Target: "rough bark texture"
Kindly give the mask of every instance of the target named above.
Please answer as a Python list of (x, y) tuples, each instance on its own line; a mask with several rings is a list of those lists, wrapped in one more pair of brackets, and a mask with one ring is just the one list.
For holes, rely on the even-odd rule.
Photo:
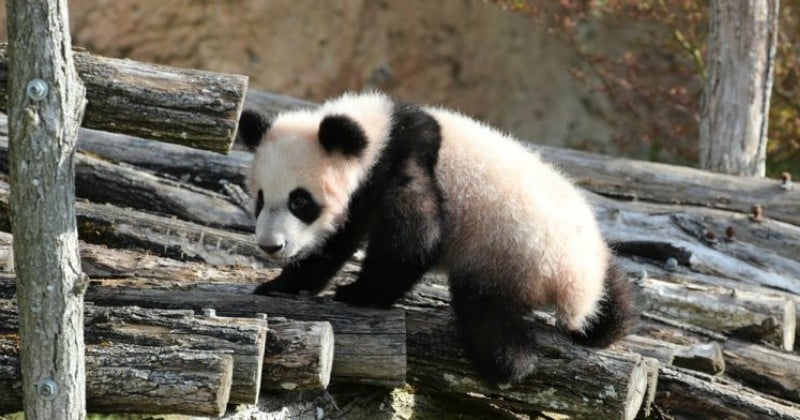
[(740, 1), (712, 0), (710, 4), (709, 43), (707, 57), (708, 70), (700, 128), (700, 166), (711, 171), (748, 176), (764, 176), (766, 164), (766, 149), (769, 109), (777, 39), (779, 0), (744, 0)]
[[(131, 248), (143, 251), (150, 251), (179, 260), (203, 261), (209, 264), (232, 265), (248, 265), (264, 259), (262, 254), (249, 235), (204, 226), (174, 218), (122, 208), (110, 205), (77, 200), (75, 204), (79, 233), (82, 240), (124, 248)], [(8, 228), (8, 187), (0, 180), (0, 228)]]
[(777, 403), (749, 389), (728, 381), (714, 379), (702, 374), (694, 374), (663, 366), (659, 373), (659, 381), (655, 404), (673, 419), (688, 420), (700, 418), (738, 420), (794, 420), (800, 417), (800, 407)]
[[(169, 142), (223, 153), (229, 150), (234, 140), (247, 86), (247, 78), (242, 76), (175, 68), (93, 55), (85, 52), (74, 52), (74, 59), (78, 74), (86, 86), (86, 96), (88, 103), (83, 123), (85, 127), (130, 134), (161, 141)], [(0, 45), (0, 109), (5, 109), (6, 64), (10, 53)], [(64, 51), (71, 47), (66, 45)]]
[[(11, 227), (19, 239), (13, 244), (19, 280), (21, 359), (25, 416), (32, 419), (59, 418), (80, 419), (85, 417), (85, 397), (82, 301), (85, 281), (81, 273), (76, 231), (73, 156), (85, 104), (85, 90), (76, 72), (73, 61), (66, 0), (8, 0), (9, 57), (7, 74), (0, 86), (7, 89), (9, 115), (11, 206)], [(42, 89), (32, 95), (26, 89), (30, 81), (37, 78), (43, 81)]]
[(330, 323), (323, 321), (304, 322), (277, 318), (271, 318), (264, 364), (264, 371), (261, 388), (273, 390), (293, 390), (326, 389), (330, 381), (332, 366), (334, 358), (334, 334)]
[[(230, 352), (195, 350), (182, 347), (156, 347), (109, 342), (98, 345), (86, 345), (86, 406), (92, 412), (116, 413), (127, 412), (157, 414), (181, 413), (198, 416), (219, 416), (224, 413), (229, 396), (233, 367), (233, 358)], [(0, 337), (0, 372), (10, 374), (0, 378), (0, 413), (14, 412), (21, 408), (21, 389), (17, 375), (19, 363), (15, 341)], [(53, 419), (66, 419), (66, 417), (53, 417)]]
[(126, 306), (131, 305), (169, 309), (200, 309), (211, 306), (222, 316), (251, 316), (255, 313), (264, 312), (272, 316), (305, 321), (329, 321), (335, 335), (333, 367), (331, 372), (334, 380), (384, 386), (400, 386), (405, 382), (406, 368), (406, 334), (405, 315), (401, 309), (384, 310), (353, 307), (337, 302), (319, 299), (299, 299), (252, 295), (252, 286), (243, 286), (236, 294), (215, 292), (189, 291), (178, 293), (162, 290), (151, 290), (116, 287), (93, 287), (88, 290), (87, 300), (100, 305)]
[[(177, 347), (223, 353), (230, 351), (234, 361), (230, 395), (230, 402), (255, 404), (258, 399), (267, 333), (266, 320), (254, 318), (207, 317), (190, 311), (147, 309), (136, 307), (100, 307), (88, 304), (85, 311), (85, 344), (90, 345), (105, 345), (109, 343), (120, 345), (140, 345), (166, 348)], [(18, 329), (17, 306), (12, 300), (0, 299), (0, 336), (13, 333)], [(119, 383), (120, 388), (125, 388), (125, 383)]]

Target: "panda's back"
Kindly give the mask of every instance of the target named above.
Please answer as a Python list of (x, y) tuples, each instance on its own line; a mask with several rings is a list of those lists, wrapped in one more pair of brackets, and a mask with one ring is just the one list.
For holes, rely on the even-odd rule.
[(489, 273), (491, 278), (510, 282), (499, 287), (516, 287), (511, 293), (522, 293), (537, 302), (546, 303), (559, 300), (553, 294), (571, 284), (586, 288), (590, 296), (601, 293), (609, 252), (601, 236), (592, 211), (578, 189), (539, 156), (514, 139), (488, 126), (455, 112), (438, 108), (425, 108), (439, 123), (442, 137), (436, 172), (444, 200), (450, 236), (445, 245), (445, 268)]

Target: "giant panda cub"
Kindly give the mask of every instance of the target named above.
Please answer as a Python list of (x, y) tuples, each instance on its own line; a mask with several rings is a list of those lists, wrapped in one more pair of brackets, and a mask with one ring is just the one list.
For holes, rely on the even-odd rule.
[(451, 110), (398, 103), (383, 93), (345, 94), (313, 109), (283, 112), (273, 118), (251, 111), (244, 111), (239, 124), (239, 137), (254, 153), (248, 181), (256, 219), (255, 240), (269, 259), (284, 266), (280, 276), (257, 287), (256, 294), (320, 292), (365, 239), (366, 253), (357, 281), (336, 290), (335, 299), (354, 305), (391, 306), (429, 270), (438, 269), (446, 271), (458, 328), (467, 353), (480, 374), (491, 383), (518, 382), (533, 371), (533, 335), (523, 316), (533, 308), (554, 308), (561, 326), (580, 344), (605, 347), (625, 334), (633, 308), (629, 283), (617, 266), (599, 231), (593, 212), (577, 188), (542, 158), (505, 134)]

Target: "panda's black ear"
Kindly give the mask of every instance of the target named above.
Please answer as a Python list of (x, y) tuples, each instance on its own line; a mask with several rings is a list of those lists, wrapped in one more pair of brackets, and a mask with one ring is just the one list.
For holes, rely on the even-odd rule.
[(338, 151), (346, 156), (353, 157), (358, 157), (366, 147), (368, 142), (366, 134), (359, 124), (349, 117), (342, 115), (328, 115), (320, 123), (318, 134), (319, 140), (324, 149), (330, 153)]
[(239, 120), (238, 129), (238, 138), (249, 150), (254, 151), (260, 143), (261, 140), (271, 126), (271, 121), (268, 116), (255, 110), (248, 109), (243, 111)]

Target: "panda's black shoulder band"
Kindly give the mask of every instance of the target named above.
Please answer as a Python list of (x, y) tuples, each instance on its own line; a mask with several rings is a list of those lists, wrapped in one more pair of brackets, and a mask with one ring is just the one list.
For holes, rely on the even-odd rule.
[(258, 111), (248, 109), (243, 111), (239, 120), (238, 129), (238, 136), (241, 142), (251, 151), (255, 150), (263, 137), (269, 129), (271, 125), (271, 121), (268, 116)]
[(320, 123), (318, 134), (320, 143), (326, 151), (330, 153), (338, 151), (347, 156), (358, 157), (366, 147), (368, 142), (366, 134), (360, 125), (352, 119), (344, 115), (328, 115)]

